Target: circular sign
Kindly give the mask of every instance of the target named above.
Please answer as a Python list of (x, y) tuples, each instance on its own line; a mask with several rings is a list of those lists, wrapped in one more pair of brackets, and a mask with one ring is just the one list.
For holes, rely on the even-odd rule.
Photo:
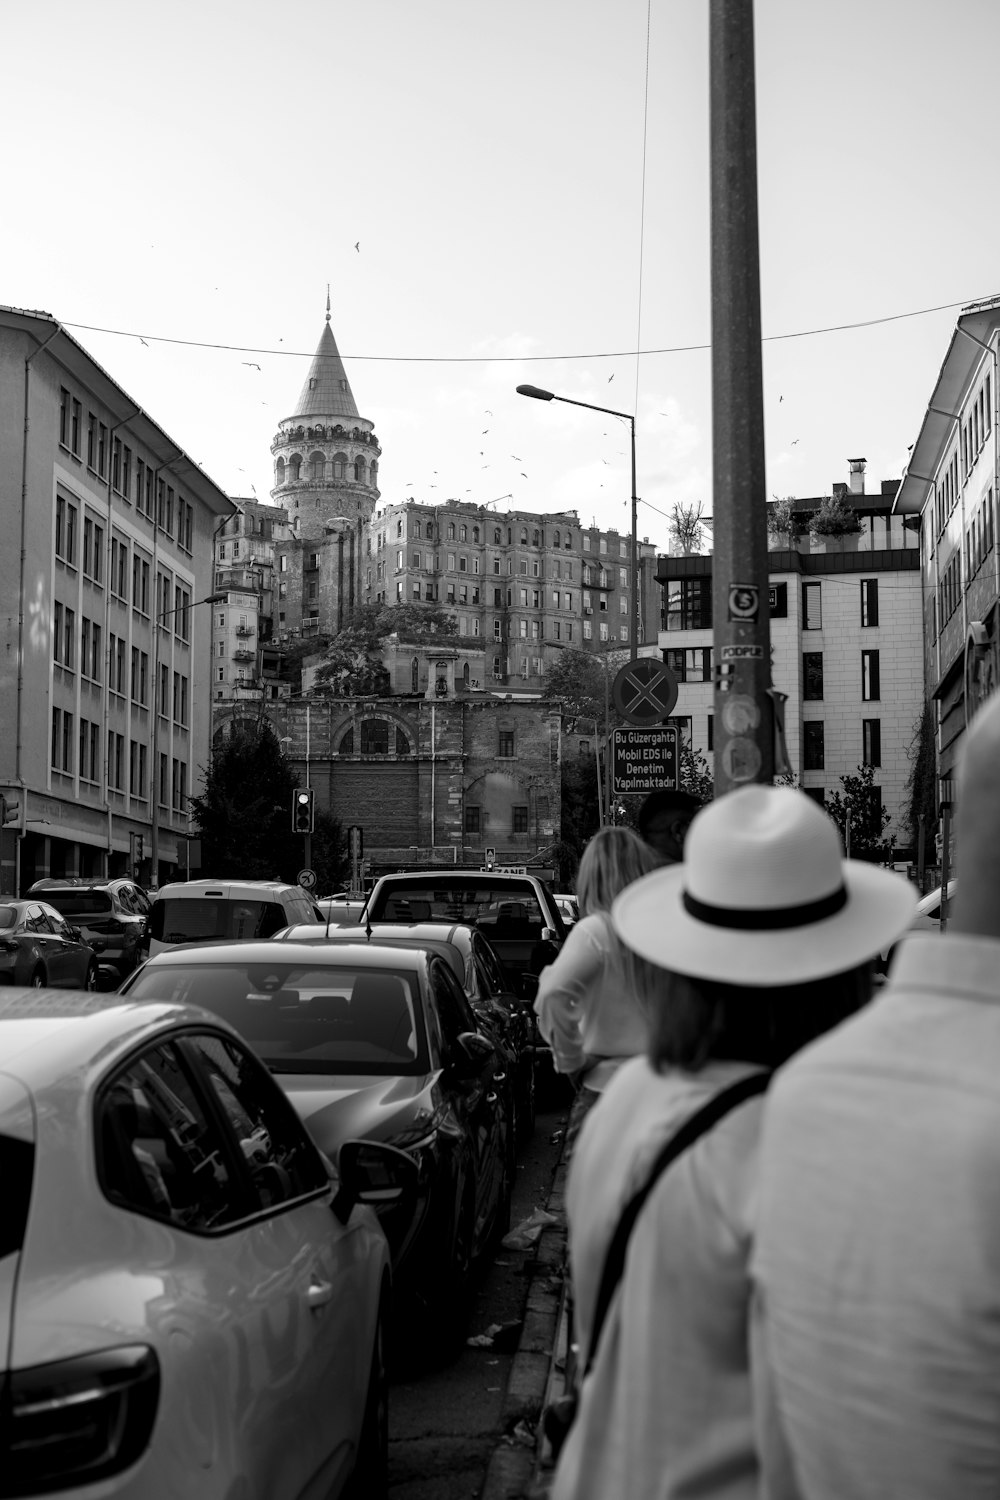
[(306, 868), (300, 871), (297, 876), (297, 883), (305, 889), (310, 890), (314, 889), (317, 883), (317, 878), (315, 872), (311, 869)]
[(751, 584), (734, 583), (730, 585), (728, 596), (729, 616), (730, 620), (757, 621), (759, 608), (759, 590), (757, 585)]
[(631, 723), (643, 728), (658, 724), (669, 716), (677, 700), (678, 686), (676, 675), (663, 663), (651, 658), (643, 658), (629, 663), (617, 673), (612, 686), (612, 696), (616, 708)]

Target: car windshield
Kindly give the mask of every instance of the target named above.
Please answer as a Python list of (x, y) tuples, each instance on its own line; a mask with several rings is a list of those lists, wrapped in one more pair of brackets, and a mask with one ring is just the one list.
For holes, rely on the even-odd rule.
[(70, 889), (62, 891), (47, 890), (38, 897), (64, 915), (87, 916), (107, 913), (113, 909), (112, 899), (108, 891), (77, 891)]
[(213, 939), (241, 940), (268, 937), (287, 924), (288, 918), (280, 904), (264, 900), (215, 897), (192, 897), (188, 898), (165, 898), (154, 902), (150, 919), (151, 938), (170, 944)]
[(467, 878), (447, 882), (431, 879), (425, 882), (386, 883), (369, 912), (372, 921), (409, 923), (439, 920), (455, 923), (474, 923), (491, 941), (518, 938), (539, 939), (545, 921), (531, 882), (512, 880), (501, 883)]
[(275, 961), (266, 963), (149, 963), (128, 990), (129, 998), (197, 1004), (235, 1027), (275, 1072), (334, 1074), (417, 1074), (426, 1071), (427, 1048), (422, 1015), (413, 992), (414, 976), (379, 969), (339, 967), (334, 963)]
[(17, 909), (11, 906), (0, 906), (0, 930), (5, 930), (16, 926), (18, 915)]

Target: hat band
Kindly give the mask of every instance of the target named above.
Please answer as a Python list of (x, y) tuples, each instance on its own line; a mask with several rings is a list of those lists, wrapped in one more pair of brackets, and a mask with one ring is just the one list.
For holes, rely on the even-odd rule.
[(734, 908), (722, 907), (700, 901), (687, 891), (683, 892), (683, 905), (688, 912), (698, 920), (710, 925), (735, 929), (756, 930), (792, 928), (813, 923), (831, 915), (843, 908), (847, 901), (847, 888), (843, 885), (830, 895), (802, 905), (778, 908)]

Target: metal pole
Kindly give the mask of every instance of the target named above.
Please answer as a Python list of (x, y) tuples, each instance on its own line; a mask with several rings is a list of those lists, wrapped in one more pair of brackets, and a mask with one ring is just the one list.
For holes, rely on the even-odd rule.
[(607, 651), (602, 653), (604, 670), (604, 705), (605, 727), (605, 779), (604, 822), (609, 823), (613, 821), (611, 815), (611, 757), (608, 664)]
[(633, 663), (637, 659), (641, 619), (641, 610), (638, 586), (637, 525), (636, 464), (635, 417), (629, 417), (631, 437), (631, 559), (630, 584), (632, 599), (630, 642), (630, 659)]
[(753, 22), (752, 0), (710, 0), (711, 233), (714, 562), (713, 567), (713, 636), (716, 674), (714, 772), (717, 795), (749, 782), (773, 781), (773, 708), (766, 692), (770, 684), (770, 662), (757, 201)]

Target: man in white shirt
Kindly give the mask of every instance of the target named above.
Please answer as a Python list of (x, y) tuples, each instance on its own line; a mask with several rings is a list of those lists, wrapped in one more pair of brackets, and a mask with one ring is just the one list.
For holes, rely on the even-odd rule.
[(765, 1500), (994, 1500), (1000, 1492), (1000, 749), (1000, 693), (973, 722), (961, 768), (956, 835), (960, 876), (948, 934), (911, 934), (898, 948), (887, 985), (865, 1010), (794, 1058), (773, 1083), (765, 1113), (753, 1275), (755, 1286), (753, 1385)]

